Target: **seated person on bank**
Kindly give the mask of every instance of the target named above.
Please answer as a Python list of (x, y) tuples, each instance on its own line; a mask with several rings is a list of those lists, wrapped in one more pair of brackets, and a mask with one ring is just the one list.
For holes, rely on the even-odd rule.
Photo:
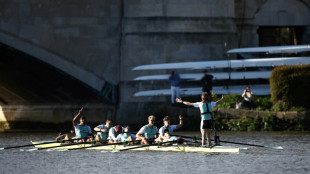
[(243, 96), (242, 107), (249, 107), (251, 109), (255, 108), (254, 107), (253, 99), (254, 95), (253, 94), (250, 90), (250, 88), (251, 87), (247, 86), (244, 91), (242, 95), (241, 94), (242, 98)]

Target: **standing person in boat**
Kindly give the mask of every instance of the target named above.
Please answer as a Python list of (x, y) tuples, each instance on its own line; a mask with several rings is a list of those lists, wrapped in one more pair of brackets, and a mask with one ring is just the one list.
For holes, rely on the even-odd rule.
[(124, 128), (122, 126), (119, 125), (115, 126), (111, 128), (110, 127), (108, 139), (108, 143), (118, 143), (117, 136), (123, 132), (124, 130)]
[(136, 137), (135, 135), (130, 133), (130, 126), (128, 125), (127, 124), (124, 128), (124, 132), (118, 135), (117, 137), (117, 141), (122, 142), (130, 141), (134, 141)]
[(210, 130), (212, 126), (212, 118), (211, 116), (213, 107), (222, 102), (225, 98), (223, 95), (219, 101), (215, 102), (211, 102), (209, 99), (209, 95), (205, 92), (202, 92), (201, 97), (202, 101), (200, 102), (193, 103), (185, 101), (181, 101), (183, 100), (180, 98), (175, 100), (179, 103), (182, 103), (189, 106), (199, 107), (201, 115), (201, 124), (200, 128), (202, 136), (202, 146), (205, 146), (205, 140), (207, 137), (207, 146), (211, 147), (210, 136)]
[(148, 124), (144, 126), (140, 129), (136, 135), (136, 140), (141, 140), (141, 144), (148, 144), (153, 143), (153, 142), (156, 137), (156, 133), (158, 132), (158, 128), (155, 126), (156, 118), (156, 117), (152, 115), (148, 117)]
[(175, 99), (180, 97), (180, 75), (176, 72), (178, 71), (174, 70), (171, 73), (170, 77), (169, 78), (170, 82), (171, 80), (171, 103), (173, 104), (175, 103)]
[(83, 106), (79, 111), (77, 115), (73, 118), (73, 125), (75, 130), (76, 138), (81, 140), (79, 140), (79, 142), (83, 142), (88, 141), (86, 142), (92, 141), (92, 132), (90, 126), (86, 125), (86, 117), (81, 117), (79, 121), (79, 123), (77, 123), (78, 118), (81, 114), (83, 110)]
[(159, 141), (163, 142), (162, 139), (164, 135), (165, 130), (168, 130), (169, 134), (172, 135), (174, 130), (179, 128), (182, 127), (183, 123), (183, 118), (180, 114), (179, 119), (180, 120), (178, 125), (170, 125), (170, 121), (169, 116), (165, 116), (163, 119), (163, 121), (164, 125), (159, 129), (159, 138), (158, 136), (157, 141)]
[(113, 121), (111, 119), (107, 119), (105, 123), (105, 124), (98, 125), (98, 126), (94, 128), (94, 131), (97, 131), (96, 140), (97, 141), (105, 141), (107, 140), (110, 128), (113, 126)]

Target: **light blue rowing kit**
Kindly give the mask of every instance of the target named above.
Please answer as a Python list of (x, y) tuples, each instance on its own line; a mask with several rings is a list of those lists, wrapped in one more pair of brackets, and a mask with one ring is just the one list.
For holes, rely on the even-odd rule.
[(88, 135), (91, 134), (91, 131), (88, 125), (83, 125), (77, 124), (75, 127), (76, 138), (78, 139), (83, 138), (88, 138)]
[(211, 116), (212, 108), (211, 103), (203, 103), (201, 108), (201, 112), (202, 120), (211, 120)]
[(147, 125), (145, 125), (145, 131), (143, 136), (147, 138), (151, 139), (155, 138), (155, 134), (156, 134), (158, 129), (157, 128), (155, 125), (151, 128)]
[(97, 133), (100, 137), (101, 140), (107, 140), (109, 131), (110, 128), (108, 128), (104, 125), (101, 125), (97, 126), (98, 128), (103, 129), (107, 132), (99, 132)]

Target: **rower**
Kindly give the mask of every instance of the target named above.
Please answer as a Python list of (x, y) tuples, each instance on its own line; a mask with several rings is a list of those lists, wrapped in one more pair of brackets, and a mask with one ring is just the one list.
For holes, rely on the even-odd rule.
[(141, 128), (136, 135), (136, 140), (141, 140), (141, 144), (148, 144), (153, 142), (155, 138), (157, 131), (158, 133), (158, 128), (154, 125), (156, 120), (156, 117), (152, 115), (148, 117), (148, 121), (149, 123)]
[(92, 140), (92, 132), (90, 126), (86, 125), (86, 117), (81, 117), (78, 124), (77, 121), (78, 117), (79, 117), (83, 110), (83, 106), (79, 111), (79, 112), (73, 119), (73, 125), (75, 129), (76, 137), (78, 139), (80, 139), (79, 142), (88, 142)]
[(156, 141), (158, 142), (158, 141), (162, 142), (162, 138), (165, 130), (168, 130), (170, 135), (172, 135), (174, 130), (179, 128), (182, 127), (183, 123), (183, 118), (180, 114), (179, 119), (180, 120), (178, 125), (170, 125), (170, 121), (169, 116), (165, 116), (163, 119), (164, 126), (162, 126), (159, 130), (159, 139), (158, 137)]
[[(56, 137), (56, 141), (65, 140), (70, 140), (70, 136), (71, 135), (75, 135), (75, 133), (73, 129), (72, 131), (71, 129), (70, 134), (69, 136), (69, 133), (67, 133), (64, 131), (62, 131), (60, 132), (58, 137)], [(75, 137), (72, 138), (75, 139)]]
[(105, 141), (107, 140), (109, 131), (113, 124), (113, 121), (111, 119), (107, 119), (104, 126), (104, 124), (99, 125), (93, 129), (95, 130), (93, 131), (97, 131), (96, 140), (96, 141), (100, 142), (101, 141)]
[(130, 126), (128, 125), (127, 124), (124, 128), (124, 132), (118, 135), (116, 139), (121, 142), (131, 141), (131, 142), (135, 140), (136, 136), (133, 134), (129, 133), (130, 129)]
[(117, 136), (123, 132), (124, 130), (124, 128), (122, 126), (119, 125), (115, 126), (111, 128), (110, 127), (108, 139), (108, 143), (118, 143), (119, 141), (117, 140)]
[(211, 147), (210, 136), (210, 131), (212, 124), (212, 119), (211, 115), (213, 107), (222, 102), (225, 98), (223, 95), (222, 98), (216, 102), (213, 102), (209, 101), (209, 95), (205, 92), (204, 91), (201, 95), (201, 97), (202, 101), (200, 102), (193, 103), (185, 101), (182, 101), (181, 97), (175, 100), (179, 103), (182, 103), (189, 106), (199, 107), (201, 114), (201, 124), (200, 128), (202, 136), (202, 146), (205, 146), (205, 140), (207, 137), (207, 146), (210, 147)]

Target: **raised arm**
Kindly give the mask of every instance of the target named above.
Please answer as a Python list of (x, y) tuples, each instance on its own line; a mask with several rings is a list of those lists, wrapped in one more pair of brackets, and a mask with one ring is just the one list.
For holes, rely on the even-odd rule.
[(242, 95), (241, 95), (243, 99), (244, 95), (245, 97), (246, 91), (245, 89)]
[(178, 103), (182, 103), (189, 106), (194, 106), (194, 103), (189, 102), (185, 101), (184, 102), (181, 98), (177, 98), (176, 101)]
[(79, 111), (77, 115), (73, 118), (73, 125), (76, 126), (77, 125), (76, 121), (81, 113), (82, 113), (83, 107), (79, 110)]

